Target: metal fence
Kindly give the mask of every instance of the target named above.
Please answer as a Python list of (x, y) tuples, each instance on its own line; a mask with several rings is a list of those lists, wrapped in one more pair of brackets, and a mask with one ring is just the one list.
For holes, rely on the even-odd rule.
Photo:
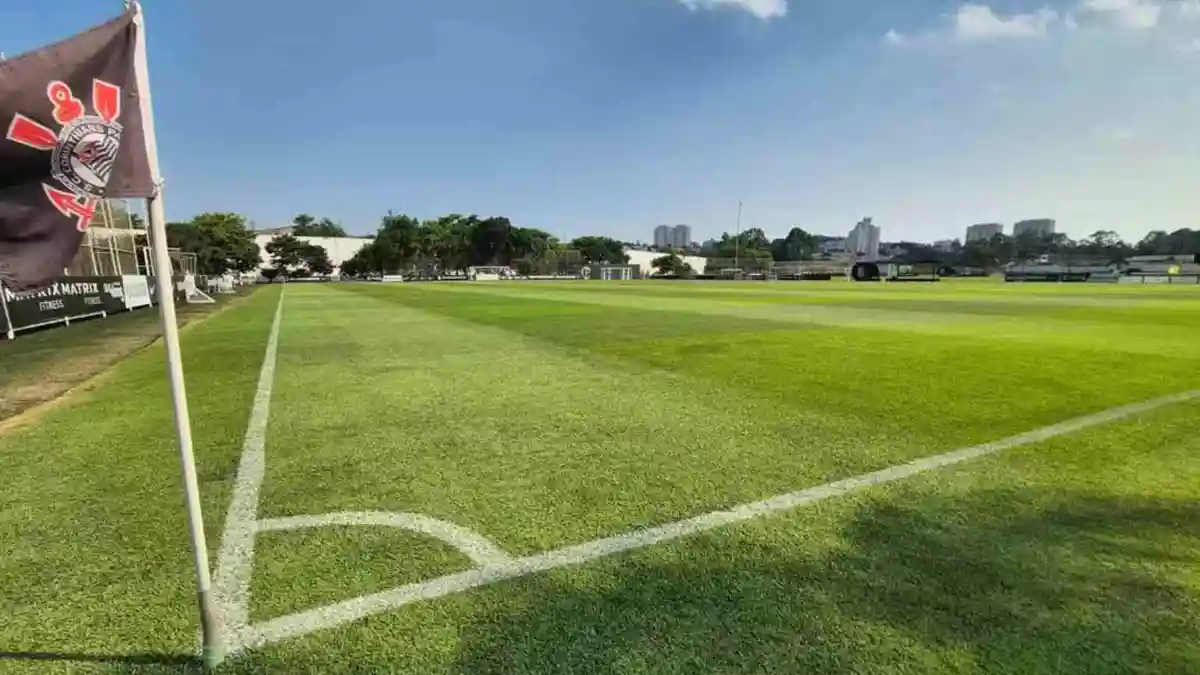
[(99, 205), (76, 256), (64, 271), (64, 276), (105, 277), (144, 273), (146, 266), (141, 252), (146, 243), (146, 230), (135, 221), (141, 220), (130, 211), (130, 205), (124, 200), (102, 200)]

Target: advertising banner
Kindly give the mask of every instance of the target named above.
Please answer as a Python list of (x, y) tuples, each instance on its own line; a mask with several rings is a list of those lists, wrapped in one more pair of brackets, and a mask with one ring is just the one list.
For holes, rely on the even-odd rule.
[(152, 298), (150, 292), (150, 286), (146, 277), (139, 275), (123, 275), (121, 278), (123, 288), (125, 308), (132, 310), (138, 308), (153, 305)]
[(5, 286), (0, 292), (3, 296), (9, 329), (13, 331), (70, 320), (76, 318), (125, 311), (125, 305), (120, 277), (64, 277), (43, 288), (22, 292), (14, 292)]
[(7, 306), (4, 299), (3, 284), (0, 284), (0, 334), (11, 340), (13, 336), (11, 325), (8, 315)]

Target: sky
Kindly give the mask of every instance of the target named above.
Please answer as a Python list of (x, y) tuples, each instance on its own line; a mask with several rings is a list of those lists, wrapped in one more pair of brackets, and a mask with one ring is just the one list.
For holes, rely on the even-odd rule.
[[(428, 218), (449, 213), (507, 216), (517, 225), (541, 228), (564, 238), (590, 233), (647, 241), (658, 223), (689, 223), (697, 240), (734, 230), (740, 200), (743, 224), (781, 237), (792, 227), (839, 235), (870, 215), (888, 241), (961, 238), (967, 224), (1051, 216), (1072, 237), (1107, 228), (1135, 241), (1151, 229), (1200, 228), (1200, 0), (993, 0), (990, 5), (938, 0), (345, 0), (326, 3), (272, 0), (145, 1), (149, 62), (169, 220), (182, 220), (204, 211), (238, 211), (260, 228), (284, 225), (300, 212), (341, 221), (351, 233), (371, 233), (388, 210)], [(120, 12), (118, 0), (6, 0), (0, 30), (0, 50), (12, 55), (73, 34)]]

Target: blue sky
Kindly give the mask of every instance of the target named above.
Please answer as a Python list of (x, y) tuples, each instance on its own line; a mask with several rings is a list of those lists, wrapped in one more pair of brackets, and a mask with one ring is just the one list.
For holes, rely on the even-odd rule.
[[(779, 237), (794, 224), (822, 233), (845, 233), (861, 216), (874, 216), (886, 240), (959, 238), (968, 223), (1052, 216), (1073, 237), (1111, 228), (1132, 239), (1153, 228), (1200, 227), (1200, 0), (1075, 0), (1054, 3), (996, 0), (989, 5), (935, 0), (345, 0), (321, 3), (272, 0), (146, 1), (150, 63), (170, 219), (182, 219), (204, 210), (238, 211), (263, 228), (286, 223), (298, 211), (331, 217), (357, 232), (372, 231), (388, 208), (426, 218), (454, 211), (498, 215), (566, 237), (592, 232), (646, 241), (657, 223), (690, 223), (699, 239), (733, 228), (739, 199), (745, 202), (743, 222)], [(75, 33), (120, 11), (118, 0), (6, 0), (0, 49), (11, 54)]]

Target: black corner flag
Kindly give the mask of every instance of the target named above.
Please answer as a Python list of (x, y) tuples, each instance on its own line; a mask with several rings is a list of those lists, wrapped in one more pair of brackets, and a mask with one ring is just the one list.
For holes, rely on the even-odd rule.
[(59, 276), (75, 255), (101, 198), (150, 197), (155, 193), (147, 159), (134, 65), (137, 30), (132, 10), (117, 18), (64, 41), (0, 62), (0, 194), (0, 279), (15, 290), (40, 286)]

